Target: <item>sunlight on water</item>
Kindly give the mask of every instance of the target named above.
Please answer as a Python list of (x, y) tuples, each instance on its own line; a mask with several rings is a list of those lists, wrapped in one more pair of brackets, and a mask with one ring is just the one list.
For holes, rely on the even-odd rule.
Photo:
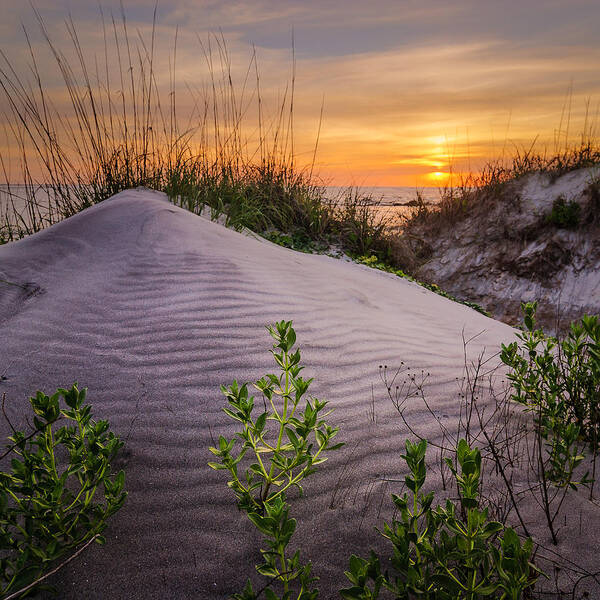
[[(356, 188), (359, 194), (371, 197), (374, 202), (378, 202), (383, 206), (395, 206), (402, 205), (415, 200), (417, 196), (417, 192), (426, 203), (435, 203), (439, 201), (440, 195), (439, 188), (433, 187), (418, 188), (405, 186), (393, 187), (372, 186)], [(333, 199), (337, 199), (348, 191), (349, 187), (327, 186), (326, 191), (327, 196)]]

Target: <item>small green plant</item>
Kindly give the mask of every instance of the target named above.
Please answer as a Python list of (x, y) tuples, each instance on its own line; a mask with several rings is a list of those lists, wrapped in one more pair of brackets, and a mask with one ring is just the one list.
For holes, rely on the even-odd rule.
[[(561, 342), (555, 337), (549, 336), (535, 326), (536, 302), (522, 304), (524, 315), (524, 331), (516, 335), (519, 341), (502, 346), (501, 361), (511, 368), (508, 376), (514, 392), (511, 398), (525, 406), (533, 414), (537, 448), (537, 459), (543, 505), (553, 542), (558, 543), (554, 522), (568, 490), (590, 484), (594, 481), (586, 473), (579, 479), (575, 480), (575, 471), (584, 459), (582, 437), (587, 441), (596, 456), (600, 421), (598, 393), (600, 389), (600, 327), (597, 317), (584, 317), (580, 323), (573, 323), (566, 339)], [(550, 506), (557, 494), (551, 494), (549, 485), (562, 492), (554, 509)]]
[(553, 201), (552, 209), (545, 219), (547, 223), (554, 225), (559, 228), (576, 228), (580, 220), (581, 208), (580, 204), (573, 200), (574, 201), (567, 202), (563, 196), (560, 196)]
[[(263, 394), (263, 410), (258, 410), (253, 396), (249, 396), (247, 383), (241, 386), (235, 381), (228, 387), (222, 386), (221, 390), (230, 406), (223, 411), (240, 425), (240, 429), (231, 440), (220, 435), (218, 446), (209, 449), (220, 461), (208, 463), (214, 469), (228, 471), (230, 476), (229, 486), (235, 494), (239, 508), (247, 513), (249, 519), (266, 538), (267, 548), (261, 550), (264, 562), (256, 567), (259, 573), (269, 579), (264, 594), (268, 600), (291, 599), (295, 589), (297, 600), (310, 600), (317, 597), (317, 591), (310, 588), (315, 580), (311, 575), (311, 563), (301, 564), (299, 550), (290, 556), (286, 549), (296, 528), (296, 520), (290, 517), (286, 494), (294, 488), (302, 492), (301, 482), (316, 470), (317, 466), (326, 460), (325, 452), (339, 448), (344, 444), (332, 442), (339, 430), (327, 424), (323, 418), (330, 413), (323, 413), (327, 403), (314, 398), (303, 400), (313, 379), (305, 380), (301, 377), (300, 350), (292, 351), (297, 338), (291, 321), (281, 321), (267, 328), (275, 342), (271, 352), (281, 371), (280, 375), (269, 374), (258, 380), (253, 386)], [(243, 591), (232, 596), (239, 600), (249, 600), (257, 597), (249, 580)], [(281, 588), (282, 596), (276, 596), (276, 588)]]
[(600, 325), (598, 316), (584, 315), (580, 321), (571, 323), (567, 336), (560, 342), (562, 375), (564, 382), (564, 387), (569, 399), (568, 405), (570, 418), (576, 423), (584, 440), (588, 442), (590, 449), (596, 454), (600, 437)]
[(313, 240), (301, 229), (297, 229), (288, 234), (277, 231), (269, 231), (262, 234), (268, 240), (280, 246), (306, 253), (320, 253), (328, 250), (328, 245), (325, 241)]
[(369, 560), (352, 555), (347, 576), (353, 586), (340, 591), (344, 600), (373, 600), (378, 598), (381, 589), (389, 590), (399, 600), (418, 598), (430, 600), (474, 600), (484, 597), (517, 600), (533, 587), (540, 571), (531, 563), (532, 541), (530, 537), (522, 543), (514, 530), (488, 518), (488, 510), (479, 508), (481, 467), (481, 454), (477, 448), (471, 449), (465, 440), (461, 438), (456, 449), (456, 458), (459, 468), (447, 457), (446, 462), (455, 479), (459, 494), (459, 505), (448, 499), (445, 505), (433, 509), (434, 493), (422, 491), (426, 478), (426, 440), (414, 444), (407, 440), (404, 458), (410, 472), (404, 480), (410, 493), (392, 496), (400, 517), (385, 525), (382, 535), (392, 542), (393, 550), (389, 570), (382, 571), (379, 557), (372, 551)]
[[(14, 429), (9, 448), (2, 457), (12, 456), (10, 472), (0, 472), (0, 594), (2, 598), (30, 589), (60, 559), (91, 539), (104, 544), (101, 534), (106, 526), (106, 520), (122, 506), (125, 500), (123, 471), (111, 475), (110, 462), (123, 443), (109, 429), (108, 421), (92, 421), (90, 405), (85, 404), (86, 390), (73, 385), (70, 390), (60, 389), (50, 397), (38, 391), (30, 400), (34, 413), (34, 431), (28, 435)], [(62, 418), (71, 423), (58, 429), (53, 426)], [(103, 490), (103, 501), (97, 502), (99, 489)], [(59, 407), (62, 398), (67, 408)]]

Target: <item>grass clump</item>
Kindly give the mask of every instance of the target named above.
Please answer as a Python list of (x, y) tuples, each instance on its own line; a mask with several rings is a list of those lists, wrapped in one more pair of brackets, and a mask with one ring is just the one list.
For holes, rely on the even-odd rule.
[[(30, 399), (34, 414), (33, 421), (35, 429), (29, 434), (13, 429), (9, 447), (1, 458), (11, 457), (11, 471), (0, 471), (0, 597), (15, 598), (36, 587), (43, 581), (44, 575), (69, 553), (78, 553), (91, 542), (104, 543), (102, 535), (107, 519), (122, 507), (127, 495), (123, 490), (125, 473), (111, 474), (110, 463), (123, 444), (109, 429), (108, 421), (92, 421), (90, 405), (85, 404), (86, 392), (73, 385), (70, 390), (60, 389), (50, 397), (40, 392)], [(68, 424), (56, 429), (55, 424), (63, 418)], [(61, 399), (66, 406), (61, 408)]]
[(574, 200), (567, 202), (564, 196), (560, 196), (553, 201), (551, 212), (545, 216), (546, 223), (553, 225), (559, 228), (573, 229), (579, 225), (581, 212), (581, 207), (579, 203)]
[(124, 10), (118, 18), (100, 13), (99, 23), (105, 46), (99, 57), (87, 57), (74, 22), (66, 22), (68, 44), (57, 44), (36, 11), (47, 55), (54, 58), (54, 70), (66, 89), (67, 101), (53, 97), (34, 44), (29, 43), (31, 77), (20, 76), (6, 54), (0, 54), (0, 90), (7, 106), (7, 126), (2, 130), (3, 140), (0, 158), (0, 242), (11, 241), (35, 232), (123, 190), (143, 186), (165, 192), (173, 202), (197, 214), (207, 211), (212, 217), (223, 216), (227, 225), (239, 230), (245, 227), (263, 235), (273, 231), (292, 238), (292, 243), (304, 249), (340, 243), (349, 252), (389, 254), (385, 221), (375, 215), (371, 200), (350, 189), (341, 199), (330, 201), (313, 173), (314, 163), (300, 168), (295, 154), (293, 130), (294, 76), (272, 114), (267, 114), (268, 99), (262, 96), (257, 56), (253, 54), (242, 82), (236, 82), (224, 37), (212, 36), (199, 42), (203, 88), (182, 93), (176, 78), (177, 35), (169, 52), (169, 81), (163, 82), (157, 69), (157, 30), (156, 13), (149, 36), (131, 33)]

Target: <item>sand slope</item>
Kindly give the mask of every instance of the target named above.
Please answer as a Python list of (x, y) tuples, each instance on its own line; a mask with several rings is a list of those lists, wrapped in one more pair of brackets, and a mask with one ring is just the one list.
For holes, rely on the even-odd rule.
[[(561, 329), (566, 329), (571, 321), (579, 319), (585, 314), (597, 314), (600, 310), (600, 234), (598, 218), (598, 169), (592, 168), (572, 171), (556, 178), (540, 173), (533, 173), (508, 183), (499, 194), (478, 200), (466, 217), (442, 226), (440, 231), (422, 233), (431, 248), (431, 255), (418, 272), (421, 278), (435, 282), (458, 297), (480, 303), (496, 317), (510, 323), (520, 323), (522, 319), (521, 301), (539, 300), (538, 321), (548, 330), (556, 330), (557, 310), (561, 317)], [(567, 203), (576, 202), (580, 208), (579, 224), (572, 228), (563, 228), (547, 222), (555, 201), (561, 198)]]
[[(304, 255), (233, 232), (171, 205), (162, 194), (139, 189), (120, 194), (34, 236), (0, 248), (0, 278), (25, 287), (0, 285), (0, 371), (11, 417), (20, 423), (28, 412), (27, 397), (38, 388), (48, 392), (76, 381), (89, 388), (88, 398), (98, 418), (109, 418), (113, 430), (127, 441), (119, 462), (126, 470), (127, 504), (110, 522), (105, 548), (95, 547), (66, 568), (56, 580), (63, 598), (222, 598), (239, 589), (254, 570), (260, 536), (236, 509), (224, 475), (207, 467), (212, 436), (233, 434), (218, 387), (235, 379), (252, 380), (274, 370), (265, 323), (293, 318), (308, 375), (316, 379), (310, 391), (336, 408), (329, 420), (341, 427), (340, 438), (348, 444), (305, 484), (305, 497), (294, 501), (292, 511), (300, 522), (294, 540), (313, 561), (323, 598), (336, 597), (351, 550), (366, 554), (372, 543), (384, 548), (372, 527), (390, 514), (389, 494), (401, 486), (384, 480), (404, 477), (399, 455), (407, 434), (379, 379), (378, 364), (398, 365), (401, 361), (432, 373), (429, 396), (437, 411), (451, 425), (457, 410), (455, 378), (461, 374), (463, 359), (462, 329), (468, 335), (485, 331), (472, 345), (473, 353), (485, 346), (492, 351), (514, 336), (511, 328), (396, 277), (327, 257)], [(435, 438), (439, 433), (418, 402), (408, 412), (421, 431)], [(598, 543), (594, 531), (589, 532), (587, 560), (592, 564)], [(375, 424), (369, 413), (372, 391), (375, 399)]]

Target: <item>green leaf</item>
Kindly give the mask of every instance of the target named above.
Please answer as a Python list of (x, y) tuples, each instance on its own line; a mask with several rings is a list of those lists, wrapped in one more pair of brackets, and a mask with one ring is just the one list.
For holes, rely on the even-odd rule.
[(257, 572), (266, 577), (275, 578), (279, 576), (279, 573), (276, 568), (268, 564), (264, 563), (265, 564), (257, 565), (256, 568)]
[(339, 443), (337, 443), (333, 445), (329, 446), (328, 445), (328, 450), (336, 450), (344, 446), (346, 444), (343, 442)]
[(503, 525), (498, 522), (488, 522), (485, 526), (481, 534), (486, 538), (491, 536), (503, 530)]
[(286, 427), (285, 432), (293, 447), (297, 449), (301, 447), (301, 443), (298, 438), (294, 432), (290, 427)]
[(261, 433), (265, 427), (266, 421), (268, 414), (267, 412), (263, 412), (257, 419), (255, 423), (255, 427), (254, 428), (256, 433)]
[(266, 600), (281, 600), (275, 593), (271, 588), (266, 588), (264, 591)]
[(480, 596), (489, 596), (495, 593), (498, 588), (499, 588), (499, 584), (492, 584), (485, 586), (481, 586), (477, 588), (477, 595)]
[[(350, 588), (341, 589), (339, 592), (341, 596), (344, 600), (365, 600), (371, 597), (365, 594), (365, 586), (353, 586)], [(348, 573), (345, 574), (348, 576)]]
[(326, 442), (326, 438), (324, 434), (320, 431), (319, 430), (315, 430), (315, 437), (319, 448), (321, 448)]
[(227, 468), (226, 466), (220, 463), (213, 462), (209, 462), (207, 463), (209, 467), (215, 470), (226, 470)]

